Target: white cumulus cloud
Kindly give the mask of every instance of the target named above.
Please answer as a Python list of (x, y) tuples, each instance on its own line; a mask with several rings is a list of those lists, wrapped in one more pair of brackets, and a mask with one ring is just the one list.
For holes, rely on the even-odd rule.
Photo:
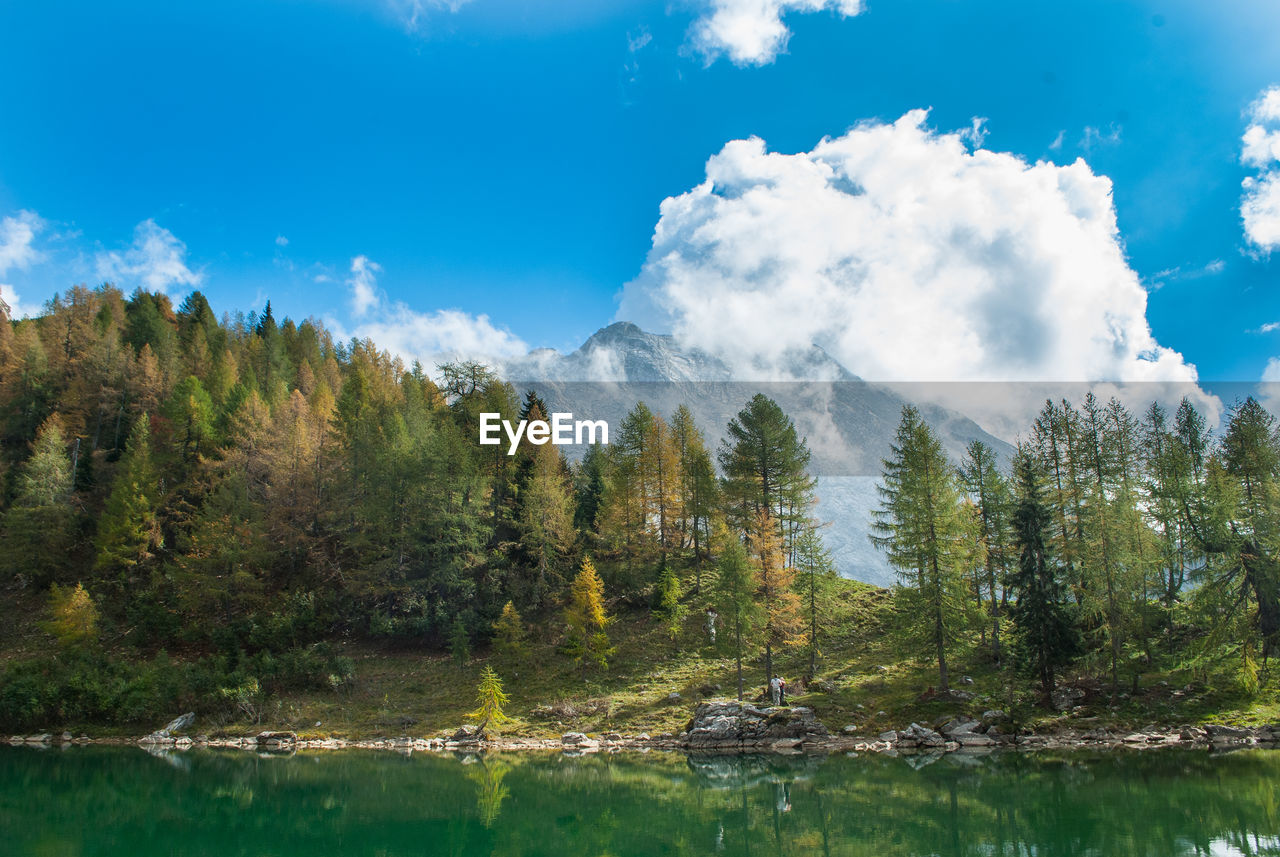
[(770, 64), (786, 48), (790, 33), (782, 19), (785, 14), (793, 12), (815, 12), (830, 10), (842, 16), (856, 16), (864, 10), (863, 0), (709, 0), (708, 7), (692, 26), (690, 33), (691, 44), (710, 62), (723, 55), (739, 66)]
[[(44, 229), (45, 223), (36, 213), (28, 210), (23, 210), (0, 220), (0, 278), (12, 270), (24, 270), (42, 259), (42, 255), (35, 245), (36, 236)], [(0, 282), (0, 300), (7, 306), (10, 317), (20, 318), (37, 313), (35, 308), (25, 306), (13, 285)]]
[(1251, 106), (1249, 112), (1249, 124), (1243, 137), (1241, 161), (1246, 166), (1256, 170), (1256, 175), (1246, 177), (1243, 182), (1244, 193), (1241, 203), (1241, 214), (1246, 238), (1260, 253), (1268, 253), (1280, 245), (1280, 86), (1273, 86), (1264, 92)]
[(44, 221), (34, 211), (22, 210), (15, 215), (7, 216), (0, 220), (0, 277), (13, 269), (25, 269), (42, 258), (35, 246), (35, 238), (45, 227)]
[(529, 345), (507, 330), (494, 325), (486, 314), (474, 315), (455, 309), (440, 309), (429, 312), (417, 311), (401, 301), (392, 301), (377, 287), (376, 276), (383, 268), (361, 254), (351, 260), (352, 275), (347, 281), (358, 322), (349, 332), (341, 322), (331, 319), (327, 321), (343, 340), (352, 336), (361, 339), (369, 338), (378, 346), (409, 360), (418, 360), (428, 367), (450, 360), (475, 359), (495, 365), (504, 360), (529, 353)]
[(187, 263), (187, 246), (171, 232), (150, 218), (135, 226), (132, 244), (123, 251), (105, 251), (97, 254), (96, 265), (99, 276), (120, 286), (135, 285), (154, 292), (162, 292), (172, 295), (179, 294), (189, 288), (198, 287), (203, 281), (203, 273), (191, 269)]
[(884, 382), (1018, 381), (1023, 382), (1196, 382), (1196, 370), (1178, 353), (1157, 343), (1146, 319), (1147, 293), (1123, 254), (1108, 177), (1096, 175), (1082, 159), (1063, 167), (970, 146), (972, 133), (937, 133), (926, 126), (927, 111), (916, 110), (891, 124), (866, 123), (797, 154), (770, 153), (761, 139), (733, 140), (707, 162), (705, 182), (681, 195), (665, 199), (643, 271), (622, 292), (617, 318), (676, 335), (677, 340), (725, 359), (741, 377), (782, 377), (815, 343), (863, 379)]

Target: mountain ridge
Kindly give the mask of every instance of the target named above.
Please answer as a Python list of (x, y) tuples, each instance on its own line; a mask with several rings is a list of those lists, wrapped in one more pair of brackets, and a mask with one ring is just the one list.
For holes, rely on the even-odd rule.
[[(569, 412), (619, 425), (626, 413), (640, 401), (667, 418), (681, 403), (689, 407), (713, 451), (722, 443), (727, 424), (757, 391), (774, 399), (793, 420), (812, 451), (811, 472), (817, 477), (818, 517), (825, 522), (824, 537), (842, 576), (880, 585), (891, 584), (896, 575), (867, 537), (878, 500), (879, 477), (906, 399), (892, 389), (862, 380), (817, 346), (793, 355), (786, 368), (791, 379), (742, 380), (725, 361), (701, 351), (682, 347), (673, 335), (651, 333), (630, 322), (618, 321), (598, 330), (571, 353), (537, 352), (502, 365), (500, 374), (519, 387), (535, 390), (552, 411)], [(958, 461), (969, 441), (982, 440), (1007, 461), (1014, 449), (961, 413), (924, 402), (911, 402), (935, 428), (952, 460)], [(583, 450), (566, 447), (571, 455), (580, 456)]]

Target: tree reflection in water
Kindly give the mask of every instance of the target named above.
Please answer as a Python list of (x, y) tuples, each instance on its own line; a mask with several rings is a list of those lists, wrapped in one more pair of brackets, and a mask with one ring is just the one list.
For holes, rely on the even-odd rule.
[(584, 756), (497, 754), (468, 758), (416, 753), (406, 758), (367, 752), (301, 753), (289, 758), (264, 758), (249, 753), (192, 751), (171, 760), (127, 748), (77, 747), (60, 754), (23, 747), (0, 747), (0, 828), (6, 831), (5, 853), (92, 853), (98, 855), (224, 854), (535, 855), (562, 857), (655, 857), (659, 855), (724, 855), (853, 857), (1139, 855), (1280, 855), (1276, 814), (1280, 753), (1256, 750), (1217, 756), (1201, 751), (1168, 751), (920, 757), (686, 756), (668, 754)]

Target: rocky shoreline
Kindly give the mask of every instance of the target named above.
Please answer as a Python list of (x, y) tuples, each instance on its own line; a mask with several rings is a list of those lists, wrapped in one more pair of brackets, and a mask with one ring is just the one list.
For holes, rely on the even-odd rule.
[(682, 751), (691, 754), (794, 754), (863, 753), (908, 754), (961, 752), (982, 753), (999, 750), (1140, 749), (1163, 747), (1187, 747), (1221, 751), (1251, 747), (1280, 749), (1280, 725), (1232, 726), (1217, 724), (1151, 727), (1136, 732), (1104, 728), (1066, 729), (1046, 734), (1024, 732), (1012, 727), (1002, 711), (985, 711), (981, 719), (960, 715), (926, 725), (914, 723), (903, 729), (885, 731), (873, 736), (856, 734), (853, 726), (833, 735), (809, 707), (761, 707), (734, 701), (710, 701), (699, 704), (684, 731), (678, 734), (566, 733), (558, 738), (523, 738), (490, 736), (466, 726), (446, 736), (355, 739), (303, 737), (292, 731), (264, 731), (252, 736), (184, 735), (196, 721), (191, 713), (142, 738), (93, 738), (66, 732), (11, 736), (10, 746), (137, 745), (154, 752), (210, 747), (281, 753), (314, 750), (362, 749), (413, 752), (480, 752), (549, 751), (573, 755), (600, 752)]

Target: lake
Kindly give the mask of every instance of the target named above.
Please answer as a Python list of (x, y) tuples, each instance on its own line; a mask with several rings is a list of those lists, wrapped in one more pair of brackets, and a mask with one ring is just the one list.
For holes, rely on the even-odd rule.
[(377, 855), (546, 855), (550, 857), (653, 857), (657, 855), (1035, 855), (1280, 855), (1277, 793), (1280, 788), (1280, 751), (1246, 751), (1224, 754), (1182, 750), (1103, 753), (951, 755), (936, 759), (866, 755), (853, 758), (741, 757), (689, 758), (675, 754), (585, 756), (501, 754), (487, 757), (346, 751), (278, 756), (206, 749), (158, 756), (130, 747), (0, 747), (0, 853), (19, 855)]

